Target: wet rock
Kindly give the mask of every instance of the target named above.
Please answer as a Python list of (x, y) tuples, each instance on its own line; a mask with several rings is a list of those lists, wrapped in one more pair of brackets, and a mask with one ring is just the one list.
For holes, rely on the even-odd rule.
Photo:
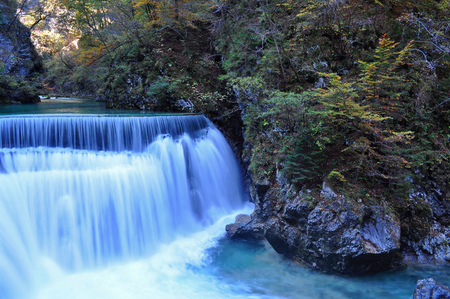
[(292, 227), (287, 226), (283, 226), (276, 218), (272, 218), (265, 223), (265, 231), (264, 236), (277, 253), (282, 254), (287, 254), (291, 250), (292, 244), (295, 240), (296, 235), (295, 231), (292, 235), (294, 237), (289, 239), (287, 229), (292, 230)]
[(450, 262), (450, 245), (448, 240), (450, 240), (450, 227), (445, 226), (435, 221), (430, 227), (428, 233), (423, 237), (417, 241), (412, 241), (407, 244), (409, 251), (404, 253), (405, 261), (410, 262), (441, 264)]
[(341, 201), (338, 209), (332, 205), (319, 205), (309, 214), (304, 241), (302, 251), (312, 253), (301, 257), (301, 259), (321, 270), (328, 272), (334, 272), (346, 274), (354, 274), (376, 272), (396, 268), (401, 264), (400, 247), (400, 226), (398, 220), (388, 217), (383, 218), (377, 217), (368, 217), (362, 219), (350, 209), (346, 207), (345, 201)]
[[(398, 218), (384, 213), (384, 208), (377, 206), (364, 208), (357, 214), (354, 209), (345, 198), (335, 195), (332, 201), (328, 199), (323, 200), (314, 207), (300, 196), (276, 203), (270, 196), (278, 196), (273, 188), (267, 192), (264, 202), (272, 203), (270, 216), (264, 222), (264, 235), (267, 240), (277, 252), (290, 259), (296, 260), (320, 271), (353, 275), (365, 273), (370, 273), (402, 267), (402, 257), (400, 253), (400, 222)], [(327, 194), (335, 193), (330, 189)]]
[(291, 203), (287, 204), (284, 208), (283, 218), (287, 220), (286, 221), (294, 223), (298, 225), (303, 226), (307, 223), (308, 217), (308, 216), (314, 208), (309, 204), (305, 202), (297, 202), (295, 203)]
[(450, 299), (450, 288), (438, 282), (431, 278), (420, 280), (416, 283), (416, 288), (414, 294), (414, 299)]
[(229, 224), (226, 227), (226, 232), (227, 236), (231, 239), (239, 239), (256, 240), (260, 240), (264, 239), (263, 229), (263, 225), (255, 220), (252, 220), (251, 216), (243, 214), (241, 214), (235, 217), (235, 223)]

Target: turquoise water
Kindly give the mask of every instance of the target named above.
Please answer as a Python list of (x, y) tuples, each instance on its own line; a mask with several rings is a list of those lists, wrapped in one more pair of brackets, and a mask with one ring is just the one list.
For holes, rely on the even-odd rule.
[(98, 102), (90, 100), (69, 98), (53, 98), (49, 99), (41, 99), (41, 103), (31, 104), (20, 104), (0, 105), (0, 115), (9, 115), (13, 114), (17, 115), (28, 114), (92, 114), (113, 115), (117, 114), (124, 115), (164, 115), (164, 113), (156, 113), (147, 111), (133, 110), (121, 110), (105, 109), (105, 102)]
[(216, 247), (210, 250), (211, 258), (211, 266), (214, 270), (214, 274), (220, 277), (227, 283), (239, 281), (244, 285), (250, 293), (257, 294), (262, 297), (301, 298), (381, 298), (412, 298), (417, 280), (430, 277), (446, 285), (450, 285), (450, 267), (440, 266), (427, 266), (421, 265), (411, 266), (403, 270), (356, 277), (350, 277), (335, 275), (328, 275), (310, 270), (302, 266), (284, 260), (266, 244), (260, 245), (249, 242), (235, 242), (225, 239), (221, 239)]
[[(15, 250), (22, 270), (30, 272), (29, 298), (243, 298), (411, 298), (417, 280), (431, 277), (444, 284), (450, 285), (450, 266), (411, 266), (403, 270), (366, 276), (350, 277), (322, 274), (284, 260), (267, 244), (240, 241), (236, 242), (224, 238), (224, 226), (232, 221), (237, 213), (251, 213), (251, 206), (244, 206), (233, 212), (215, 211), (214, 215), (227, 214), (217, 221), (218, 216), (199, 229), (193, 224), (188, 224), (193, 229), (185, 231), (187, 224), (195, 220), (185, 221), (183, 227), (163, 234), (161, 243), (148, 253), (119, 253), (123, 259), (113, 260), (107, 256), (101, 256), (73, 264), (74, 259), (64, 260), (66, 254), (58, 252), (59, 243), (46, 250), (40, 249), (43, 238), (32, 242), (32, 246), (15, 246), (11, 241), (2, 245)], [(40, 191), (45, 195), (41, 200), (53, 197), (59, 202), (54, 211), (71, 214), (76, 204), (74, 200), (78, 194), (65, 194), (76, 187), (65, 189), (64, 185), (82, 186), (85, 193), (78, 200), (91, 196), (108, 192), (108, 182), (112, 182), (116, 191), (109, 193), (110, 205), (119, 206), (124, 196), (116, 197), (128, 185), (139, 184), (140, 180), (151, 177), (151, 182), (144, 189), (149, 193), (160, 185), (157, 181), (161, 179), (160, 170), (149, 170), (167, 168), (156, 159), (146, 154), (133, 155), (128, 152), (96, 153), (85, 149), (65, 151), (60, 149), (48, 149), (36, 148), (29, 152), (25, 149), (5, 149), (5, 157), (15, 163), (14, 169), (0, 175), (0, 190), (7, 194), (14, 194), (17, 203), (17, 191), (33, 186), (32, 191), (42, 185), (47, 186)], [(23, 114), (45, 114), (156, 115), (148, 112), (104, 109), (104, 103), (75, 99), (52, 99), (29, 105), (0, 105), (0, 115)], [(175, 152), (179, 146), (165, 137), (147, 150), (152, 153)], [(192, 145), (192, 152), (205, 153), (205, 145), (212, 146), (204, 141)], [(36, 161), (48, 167), (40, 173), (27, 169)], [(0, 236), (10, 237), (8, 230), (9, 225), (0, 219)], [(76, 233), (78, 226), (75, 222), (67, 222), (63, 227), (66, 232)], [(31, 248), (41, 253), (31, 252), (29, 260), (21, 260), (22, 254)], [(7, 203), (10, 196), (2, 197), (0, 191), (0, 201), (5, 200), (4, 213), (13, 206)], [(131, 194), (136, 206), (142, 193)], [(175, 211), (158, 211), (158, 216), (169, 215)], [(0, 258), (0, 264), (4, 265), (12, 262)], [(218, 193), (214, 192), (205, 197), (212, 198)], [(182, 161), (183, 155), (178, 154), (176, 160)], [(23, 194), (24, 204), (29, 196)], [(19, 175), (26, 175), (27, 179), (20, 179)], [(184, 183), (188, 189), (193, 183)], [(135, 187), (129, 192), (136, 192), (139, 188)], [(96, 266), (97, 261), (107, 265)], [(168, 161), (174, 160), (164, 153)], [(31, 234), (32, 224), (26, 234)], [(199, 159), (203, 158), (205, 154), (198, 154)], [(71, 244), (73, 250), (78, 243)], [(18, 164), (22, 170), (18, 171)]]

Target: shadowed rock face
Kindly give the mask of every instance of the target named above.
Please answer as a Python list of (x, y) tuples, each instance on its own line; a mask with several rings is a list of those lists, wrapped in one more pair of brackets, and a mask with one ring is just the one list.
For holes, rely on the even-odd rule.
[[(0, 80), (0, 87), (4, 90), (1, 101), (6, 102), (17, 101), (23, 103), (39, 102), (39, 98), (34, 89), (29, 86), (26, 81), (30, 79), (31, 75), (42, 70), (42, 62), (31, 41), (29, 29), (22, 24), (16, 16), (16, 2), (8, 0), (0, 0), (0, 75), (4, 75), (4, 80)], [(7, 84), (6, 80), (14, 80), (17, 84)]]
[(236, 217), (235, 222), (226, 226), (226, 230), (227, 236), (231, 239), (243, 239), (264, 240), (264, 227), (261, 223), (257, 223), (253, 221), (249, 215), (240, 214)]
[(400, 244), (400, 225), (398, 220), (388, 216), (383, 217), (375, 217), (375, 213), (369, 214), (362, 218), (353, 212), (343, 199), (337, 199), (331, 203), (321, 202), (313, 209), (303, 202), (295, 202), (286, 205), (280, 218), (274, 217), (267, 222), (265, 237), (277, 251), (289, 257), (303, 262), (316, 269), (327, 272), (347, 274), (355, 274), (368, 273), (397, 268), (401, 265)]
[(450, 299), (450, 288), (441, 284), (433, 279), (429, 278), (427, 279), (419, 280), (416, 285), (416, 288), (414, 294), (414, 299)]
[(382, 207), (376, 206), (366, 209), (361, 216), (354, 212), (346, 199), (337, 197), (325, 199), (320, 202), (314, 207), (300, 197), (283, 201), (275, 200), (280, 196), (275, 189), (270, 189), (257, 203), (257, 208), (252, 217), (242, 217), (227, 227), (228, 236), (232, 238), (261, 239), (263, 235), (276, 251), (288, 258), (304, 263), (315, 269), (326, 272), (356, 275), (366, 273), (372, 273), (402, 267), (402, 257), (400, 253), (400, 222), (398, 218), (386, 214)]

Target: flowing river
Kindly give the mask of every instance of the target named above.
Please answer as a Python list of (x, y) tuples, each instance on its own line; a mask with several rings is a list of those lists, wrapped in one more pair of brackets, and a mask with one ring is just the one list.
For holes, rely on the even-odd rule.
[(0, 298), (333, 298), (411, 298), (417, 279), (432, 277), (450, 286), (450, 272), (448, 267), (417, 266), (394, 272), (360, 277), (345, 277), (318, 273), (285, 261), (267, 245), (248, 242), (232, 242), (224, 238), (224, 228), (238, 213), (251, 213), (252, 207), (242, 186), (239, 167), (225, 139), (208, 119), (200, 115), (159, 115), (148, 113), (106, 110), (102, 103), (72, 99), (45, 100), (35, 105), (0, 105)]

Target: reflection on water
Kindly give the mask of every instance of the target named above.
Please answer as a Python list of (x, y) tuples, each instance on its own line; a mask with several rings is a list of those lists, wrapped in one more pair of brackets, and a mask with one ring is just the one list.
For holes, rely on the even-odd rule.
[(41, 99), (41, 103), (31, 104), (16, 104), (0, 105), (0, 115), (21, 114), (147, 114), (153, 114), (155, 113), (137, 110), (123, 110), (105, 109), (105, 102), (97, 102), (92, 100), (68, 98), (56, 98), (51, 99)]

